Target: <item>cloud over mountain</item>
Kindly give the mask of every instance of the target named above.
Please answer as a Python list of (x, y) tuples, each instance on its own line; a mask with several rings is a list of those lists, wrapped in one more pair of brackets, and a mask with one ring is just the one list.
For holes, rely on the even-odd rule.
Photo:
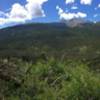
[(68, 25), (68, 26), (72, 26), (73, 27), (81, 23), (82, 23), (84, 18), (87, 17), (87, 14), (82, 12), (70, 13), (72, 12), (64, 12), (63, 9), (58, 6), (56, 6), (56, 8), (58, 11), (59, 19)]

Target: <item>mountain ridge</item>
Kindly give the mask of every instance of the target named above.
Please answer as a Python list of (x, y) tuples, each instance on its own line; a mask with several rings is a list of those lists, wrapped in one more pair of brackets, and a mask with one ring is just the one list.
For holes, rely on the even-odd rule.
[(80, 53), (82, 48), (82, 50), (86, 49), (87, 54), (92, 56), (95, 54), (96, 56), (96, 52), (99, 52), (100, 41), (99, 36), (100, 38), (100, 25), (99, 23), (93, 24), (95, 23), (84, 23), (83, 25), (75, 27), (67, 27), (66, 24), (62, 23), (39, 23), (41, 24), (35, 23), (37, 24), (31, 23), (33, 24), (28, 24), (15, 26), (7, 28), (1, 29), (0, 32), (0, 55), (7, 56), (7, 55), (14, 56), (31, 55), (38, 54), (42, 52), (45, 52), (50, 55), (59, 56), (64, 54), (62, 53), (67, 53), (65, 54), (69, 57), (70, 55), (78, 57), (78, 56), (82, 56), (84, 55)]

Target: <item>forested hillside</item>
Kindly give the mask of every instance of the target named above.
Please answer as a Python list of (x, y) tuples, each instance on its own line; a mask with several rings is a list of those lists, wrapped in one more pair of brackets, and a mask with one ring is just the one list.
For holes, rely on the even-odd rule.
[(56, 56), (60, 56), (63, 54), (67, 56), (74, 56), (74, 55), (78, 56), (82, 56), (94, 54), (96, 55), (99, 52), (100, 48), (99, 49), (100, 42), (100, 38), (99, 40), (100, 34), (100, 24), (85, 23), (80, 26), (72, 28), (67, 27), (65, 24), (57, 23), (52, 23), (50, 24), (31, 24), (23, 25), (7, 28), (0, 30), (0, 55), (8, 55), (12, 56), (23, 55), (27, 55), (32, 56), (32, 54), (38, 54), (42, 52), (44, 52), (48, 54), (46, 55), (51, 55), (52, 54)]

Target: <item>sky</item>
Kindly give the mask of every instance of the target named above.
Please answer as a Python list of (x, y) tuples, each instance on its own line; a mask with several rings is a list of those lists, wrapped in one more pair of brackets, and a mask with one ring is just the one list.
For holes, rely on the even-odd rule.
[(32, 22), (53, 22), (64, 21), (68, 21), (74, 19), (82, 19), (91, 21), (96, 22), (100, 21), (100, 0), (0, 0), (0, 27), (3, 27), (16, 24)]

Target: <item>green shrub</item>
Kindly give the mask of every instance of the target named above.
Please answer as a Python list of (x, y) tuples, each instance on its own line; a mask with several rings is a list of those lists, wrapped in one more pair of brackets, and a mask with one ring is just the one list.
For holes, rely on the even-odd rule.
[(49, 62), (40, 61), (35, 64), (28, 63), (26, 64), (23, 63), (19, 65), (22, 65), (27, 68), (27, 67), (31, 67), (30, 71), (24, 75), (23, 79), (25, 79), (19, 88), (13, 88), (13, 85), (10, 85), (10, 90), (4, 94), (8, 94), (9, 95), (5, 95), (6, 100), (100, 100), (100, 74), (95, 72), (91, 71), (87, 65), (80, 62), (70, 61), (61, 62), (54, 59), (51, 59), (47, 61)]

